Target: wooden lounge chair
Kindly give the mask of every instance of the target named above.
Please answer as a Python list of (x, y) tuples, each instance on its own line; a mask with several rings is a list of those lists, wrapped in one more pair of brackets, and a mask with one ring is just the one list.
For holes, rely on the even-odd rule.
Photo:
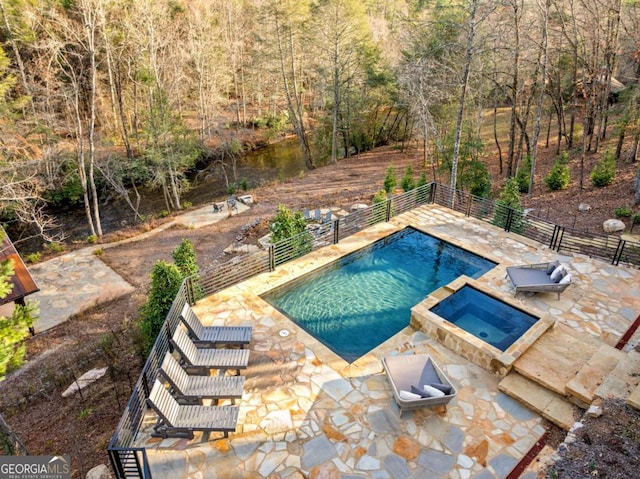
[(211, 399), (217, 404), (219, 399), (230, 399), (233, 405), (236, 399), (242, 398), (245, 377), (241, 376), (195, 376), (187, 374), (171, 354), (167, 353), (160, 369), (160, 374), (169, 384), (169, 390), (180, 404), (202, 404), (203, 399)]
[(239, 411), (238, 406), (213, 406), (191, 405), (180, 405), (163, 385), (156, 379), (146, 404), (155, 411), (158, 416), (153, 436), (165, 438), (170, 437), (181, 437), (192, 439), (195, 431), (201, 431), (205, 433), (214, 432), (223, 432), (226, 439), (228, 433), (236, 430)]
[(180, 318), (185, 325), (194, 344), (199, 348), (214, 348), (220, 346), (233, 346), (238, 345), (243, 347), (251, 342), (252, 326), (203, 326), (193, 311), (189, 304), (185, 304), (182, 310)]
[(189, 373), (193, 374), (208, 375), (211, 369), (217, 369), (222, 376), (227, 369), (236, 370), (238, 376), (240, 373), (240, 369), (246, 369), (248, 364), (250, 350), (246, 349), (198, 349), (181, 328), (177, 328), (170, 342), (182, 358), (182, 367)]
[[(404, 411), (426, 407), (445, 406), (456, 396), (457, 392), (454, 386), (427, 353), (414, 355), (407, 355), (389, 356), (382, 359), (382, 364), (392, 388), (395, 401), (400, 409), (400, 417)], [(436, 384), (440, 387), (444, 386), (449, 391), (442, 397), (422, 397), (415, 399), (403, 399), (403, 391), (412, 392), (412, 389), (423, 389), (425, 385)]]
[(549, 274), (551, 269), (555, 266), (560, 266), (559, 262), (548, 262), (544, 263), (507, 267), (506, 272), (508, 276), (515, 288), (514, 296), (519, 292), (529, 292), (533, 293), (540, 292), (556, 292), (559, 300), (561, 294), (571, 283), (571, 279), (570, 274), (568, 281), (557, 282), (552, 280)]

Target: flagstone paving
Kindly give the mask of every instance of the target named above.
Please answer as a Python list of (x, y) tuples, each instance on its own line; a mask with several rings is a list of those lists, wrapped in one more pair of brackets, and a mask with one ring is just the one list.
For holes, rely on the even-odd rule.
[[(524, 310), (552, 314), (561, 324), (611, 345), (616, 343), (640, 312), (640, 294), (633, 285), (640, 284), (640, 272), (580, 256), (562, 256), (543, 246), (431, 204), (368, 229), (327, 248), (322, 249), (200, 301), (193, 309), (205, 324), (253, 325), (250, 365), (246, 372), (245, 394), (239, 403), (240, 415), (237, 431), (227, 439), (206, 438), (197, 432), (194, 440), (153, 438), (150, 434), (155, 417), (149, 412), (135, 442), (146, 448), (154, 478), (409, 478), (504, 478), (545, 433), (545, 421), (537, 414), (498, 390), (499, 377), (477, 366), (410, 326), (350, 365), (262, 300), (258, 295), (410, 224), (501, 263), (478, 280), (500, 294), (512, 294), (512, 287), (505, 275), (505, 267), (514, 264), (543, 262), (558, 258), (569, 265), (574, 282), (558, 300), (555, 294), (516, 297)], [(400, 415), (379, 360), (384, 355), (429, 353), (458, 388), (458, 395), (446, 408), (422, 409)], [(536, 477), (531, 470), (524, 477)]]

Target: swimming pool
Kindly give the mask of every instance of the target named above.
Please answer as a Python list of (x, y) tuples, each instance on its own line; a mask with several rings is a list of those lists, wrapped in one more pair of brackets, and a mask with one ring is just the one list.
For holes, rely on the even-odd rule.
[(470, 286), (466, 285), (434, 306), (431, 311), (462, 329), (502, 351), (506, 351), (510, 346), (535, 324), (538, 318), (493, 297)]
[(409, 324), (412, 308), (431, 292), (463, 275), (477, 278), (494, 267), (496, 263), (415, 229), (408, 227), (318, 270), (264, 294), (262, 298), (284, 314), (348, 362), (354, 361), (397, 333)]

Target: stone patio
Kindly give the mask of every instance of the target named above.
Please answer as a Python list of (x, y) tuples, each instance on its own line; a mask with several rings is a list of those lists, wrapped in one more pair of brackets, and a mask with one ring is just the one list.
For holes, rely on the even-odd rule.
[[(150, 433), (155, 418), (151, 412), (135, 443), (146, 447), (153, 478), (320, 478), (505, 478), (545, 432), (545, 419), (499, 390), (501, 378), (480, 367), (410, 326), (350, 365), (262, 300), (259, 295), (402, 228), (411, 225), (501, 263), (477, 281), (500, 295), (512, 295), (512, 287), (505, 275), (506, 265), (543, 262), (557, 258), (558, 254), (537, 243), (431, 204), (399, 216), (388, 223), (378, 224), (351, 237), (200, 301), (193, 309), (205, 324), (252, 325), (254, 330), (247, 378), (237, 431), (228, 439), (204, 438), (199, 434), (192, 440), (151, 438)], [(521, 308), (555, 317), (558, 323), (605, 344), (615, 345), (640, 312), (640, 293), (630, 285), (640, 284), (640, 271), (610, 265), (590, 258), (559, 256), (560, 261), (569, 264), (575, 282), (557, 301), (555, 293), (516, 297)], [(430, 353), (460, 391), (446, 409), (423, 409), (400, 416), (379, 360), (386, 354)], [(532, 470), (521, 477), (531, 479), (537, 475)], [(554, 365), (545, 360), (541, 367), (553, 369)]]

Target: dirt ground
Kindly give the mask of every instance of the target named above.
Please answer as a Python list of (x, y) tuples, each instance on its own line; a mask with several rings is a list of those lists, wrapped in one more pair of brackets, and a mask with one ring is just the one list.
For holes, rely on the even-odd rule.
[[(370, 203), (375, 192), (381, 189), (386, 168), (394, 164), (399, 179), (407, 165), (411, 165), (416, 173), (420, 171), (421, 153), (415, 150), (402, 152), (397, 148), (386, 147), (309, 172), (300, 177), (251, 190), (257, 201), (247, 212), (200, 229), (172, 228), (147, 239), (105, 249), (101, 259), (137, 288), (135, 293), (89, 311), (52, 330), (39, 334), (28, 341), (28, 364), (17, 373), (9, 376), (0, 385), (0, 411), (31, 454), (71, 454), (73, 477), (83, 477), (90, 468), (101, 463), (108, 464), (106, 448), (145, 359), (136, 350), (136, 329), (133, 323), (144, 300), (152, 266), (159, 259), (170, 260), (172, 251), (183, 238), (189, 238), (194, 244), (201, 270), (230, 258), (222, 251), (234, 241), (253, 243), (268, 231), (268, 224), (280, 202), (291, 209), (339, 207), (348, 210), (355, 203)], [(622, 165), (614, 184), (601, 191), (588, 186), (580, 193), (575, 182), (564, 192), (547, 193), (542, 185), (524, 204), (537, 215), (567, 226), (601, 232), (602, 221), (614, 217), (613, 209), (630, 204), (633, 197), (633, 176), (638, 165)], [(109, 375), (80, 395), (64, 399), (59, 395), (76, 377), (88, 369), (109, 365)], [(542, 179), (551, 166), (553, 155), (547, 154), (538, 161), (538, 170)], [(599, 477), (633, 477), (614, 475), (601, 460), (598, 464)], [(585, 214), (579, 213), (577, 207), (580, 202), (590, 203), (592, 210)], [(142, 231), (121, 231), (107, 239), (113, 240)], [(241, 235), (243, 225), (258, 224)], [(556, 477), (588, 477), (580, 474)], [(616, 438), (610, 442), (617, 447), (620, 441)], [(447, 178), (440, 176), (439, 181), (447, 183)], [(492, 168), (493, 177), (498, 178), (497, 172)], [(604, 427), (602, 437), (607, 437)]]

